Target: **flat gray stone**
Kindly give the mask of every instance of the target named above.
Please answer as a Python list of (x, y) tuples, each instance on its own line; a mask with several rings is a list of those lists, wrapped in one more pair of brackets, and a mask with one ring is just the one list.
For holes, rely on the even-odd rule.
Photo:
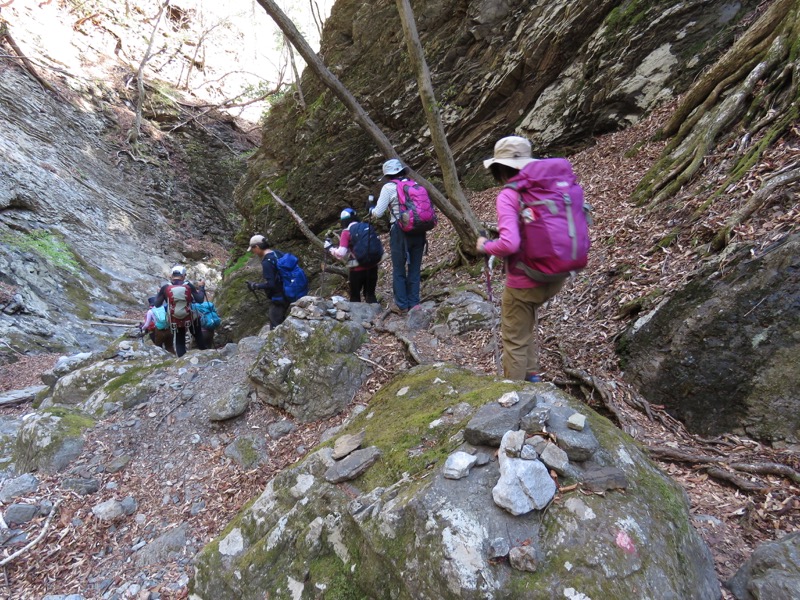
[(569, 465), (569, 460), (567, 454), (556, 445), (552, 443), (548, 443), (540, 453), (540, 459), (547, 467), (556, 471), (559, 475), (563, 475), (567, 472)]
[(105, 472), (110, 473), (116, 473), (120, 471), (125, 468), (130, 461), (131, 457), (127, 455), (121, 455), (106, 463), (104, 467)]
[(183, 523), (177, 527), (166, 532), (153, 540), (137, 552), (135, 561), (137, 566), (141, 567), (161, 562), (162, 561), (168, 559), (171, 553), (179, 553), (186, 547), (188, 524)]
[(32, 520), (38, 514), (38, 508), (36, 505), (28, 504), (11, 504), (6, 510), (4, 514), (5, 521), (9, 524), (23, 524)]
[(27, 473), (15, 478), (4, 480), (0, 485), (0, 501), (6, 505), (15, 498), (29, 494), (34, 493), (38, 490), (39, 480), (32, 474)]
[(487, 555), (490, 560), (504, 557), (508, 555), (510, 550), (510, 544), (506, 538), (498, 537), (491, 541), (488, 548)]
[(268, 435), (273, 439), (276, 440), (295, 431), (297, 427), (294, 422), (287, 419), (283, 419), (274, 423), (270, 424), (267, 428)]
[(582, 431), (585, 427), (586, 419), (585, 415), (576, 412), (569, 417), (567, 421), (568, 428), (574, 430), (578, 431)]
[(101, 521), (107, 521), (116, 519), (124, 514), (123, 508), (120, 502), (114, 499), (112, 499), (98, 504), (91, 509), (94, 516)]
[(337, 439), (334, 445), (332, 458), (336, 460), (343, 458), (360, 447), (364, 440), (365, 436), (365, 432), (362, 431), (356, 434), (346, 434)]
[(582, 474), (580, 478), (581, 483), (584, 488), (594, 492), (601, 492), (614, 489), (626, 489), (628, 486), (628, 482), (624, 472), (618, 468), (612, 467), (602, 467), (602, 468), (590, 470)]
[(533, 434), (545, 431), (550, 412), (549, 406), (538, 406), (522, 417), (520, 425), (523, 430), (530, 434)]
[(46, 384), (41, 386), (33, 386), (18, 390), (13, 390), (0, 393), (0, 406), (5, 405), (13, 405), (25, 402), (33, 401), (40, 392), (50, 389)]
[(326, 471), (324, 478), (331, 483), (338, 483), (354, 479), (364, 473), (377, 461), (381, 454), (379, 449), (375, 447), (370, 447), (363, 449), (354, 451), (342, 460), (338, 461)]
[(99, 481), (93, 478), (67, 478), (62, 481), (62, 485), (64, 488), (73, 490), (83, 496), (97, 492), (99, 489)]
[(536, 400), (534, 394), (519, 392), (520, 402), (506, 409), (496, 402), (491, 402), (481, 407), (469, 422), (464, 432), (464, 440), (473, 445), (485, 445), (498, 447), (505, 432), (519, 430), (521, 417), (528, 413), (535, 406)]

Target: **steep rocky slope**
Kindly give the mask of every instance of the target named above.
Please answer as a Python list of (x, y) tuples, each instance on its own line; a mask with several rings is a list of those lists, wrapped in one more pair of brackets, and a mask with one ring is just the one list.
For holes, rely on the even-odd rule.
[[(756, 2), (595, 2), (451, 1), (412, 3), (446, 131), (462, 178), (467, 186), (479, 189), (489, 184), (477, 160), (490, 154), (495, 139), (514, 130), (531, 138), (538, 153), (551, 153), (589, 144), (591, 136), (625, 127), (653, 108), (658, 102), (681, 92), (730, 42), (741, 19), (751, 18)], [(361, 207), (374, 185), (381, 159), (372, 143), (341, 105), (311, 72), (306, 72), (301, 80), (307, 110), (288, 97), (273, 109), (265, 126), (266, 137), (237, 193), (237, 203), (246, 216), (249, 230), (268, 230), (281, 239), (297, 235), (293, 223), (262, 189), (265, 182), (289, 201), (316, 232), (323, 228), (345, 204)], [(401, 157), (431, 180), (439, 177), (395, 5), (391, 0), (367, 3), (339, 0), (326, 24), (320, 55), (393, 142)]]

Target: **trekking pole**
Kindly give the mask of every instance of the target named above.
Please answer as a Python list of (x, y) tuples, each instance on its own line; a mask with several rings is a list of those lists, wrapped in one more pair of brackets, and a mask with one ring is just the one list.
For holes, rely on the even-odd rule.
[[(500, 347), (497, 329), (499, 322), (497, 315), (497, 310), (494, 301), (494, 297), (491, 282), (491, 272), (495, 258), (494, 256), (484, 255), (484, 271), (487, 289), (487, 296), (492, 308), (492, 316), (493, 320), (492, 329), (492, 333), (494, 349), (494, 355), (495, 363), (498, 374), (502, 376), (503, 372), (500, 351)], [(479, 235), (486, 237), (483, 231)]]

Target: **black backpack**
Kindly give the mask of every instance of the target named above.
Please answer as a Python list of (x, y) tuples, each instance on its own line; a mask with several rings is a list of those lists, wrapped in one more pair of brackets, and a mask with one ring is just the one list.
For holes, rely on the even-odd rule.
[(384, 253), (383, 245), (378, 237), (374, 227), (370, 224), (365, 222), (356, 222), (349, 227), (351, 243), (351, 251), (360, 266), (373, 266), (378, 264), (382, 258)]

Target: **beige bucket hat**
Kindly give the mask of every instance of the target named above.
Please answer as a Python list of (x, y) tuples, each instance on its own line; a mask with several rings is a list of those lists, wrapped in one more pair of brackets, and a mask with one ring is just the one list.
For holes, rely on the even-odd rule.
[(490, 159), (484, 160), (484, 165), (487, 169), (493, 164), (497, 163), (505, 165), (515, 169), (521, 169), (530, 163), (536, 161), (531, 156), (531, 143), (526, 139), (519, 136), (508, 136), (497, 141), (494, 147), (494, 156)]

